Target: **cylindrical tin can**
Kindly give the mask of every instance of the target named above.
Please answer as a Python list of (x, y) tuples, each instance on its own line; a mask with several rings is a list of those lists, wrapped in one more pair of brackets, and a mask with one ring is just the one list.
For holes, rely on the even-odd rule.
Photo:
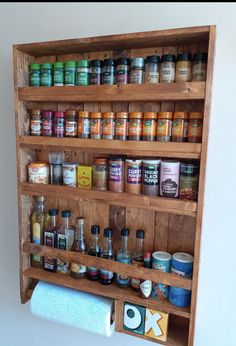
[[(173, 253), (172, 259), (171, 272), (175, 274), (191, 278), (192, 277), (193, 269), (193, 256), (187, 253), (182, 252), (178, 252), (174, 254)], [(171, 286), (170, 285), (169, 298), (170, 302), (174, 305), (180, 307), (186, 307), (190, 305), (191, 295), (191, 291), (182, 288)]]
[(63, 184), (68, 186), (75, 187), (76, 187), (76, 167), (79, 165), (76, 163), (65, 163), (62, 165), (63, 175)]
[(142, 160), (132, 159), (126, 159), (125, 162), (125, 192), (136, 194), (141, 194), (142, 180)]
[[(171, 255), (167, 252), (159, 251), (152, 253), (152, 268), (160, 271), (169, 273), (171, 270)], [(164, 284), (158, 283), (153, 283), (152, 297), (159, 300), (164, 300), (168, 299), (169, 293), (169, 286)]]
[(142, 194), (152, 196), (156, 196), (158, 195), (160, 174), (160, 166), (161, 160), (143, 160), (142, 179)]
[(45, 162), (31, 162), (28, 166), (28, 172), (29, 182), (31, 183), (35, 183), (48, 184), (49, 182), (49, 167), (47, 163)]
[(162, 161), (161, 163), (160, 178), (160, 196), (171, 198), (177, 198), (179, 193), (179, 176), (180, 162), (174, 161)]

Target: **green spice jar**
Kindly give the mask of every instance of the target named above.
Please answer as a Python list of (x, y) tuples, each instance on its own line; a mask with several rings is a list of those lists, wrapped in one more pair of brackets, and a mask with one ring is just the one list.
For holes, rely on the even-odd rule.
[(64, 63), (62, 62), (56, 62), (54, 63), (53, 80), (53, 85), (56, 86), (63, 86), (64, 84)]
[(87, 86), (89, 85), (90, 65), (90, 64), (88, 60), (81, 60), (77, 62), (76, 82), (76, 85), (81, 86)]
[(40, 64), (31, 64), (30, 67), (30, 86), (36, 86), (36, 87), (40, 86)]
[(43, 63), (41, 66), (41, 72), (40, 85), (43, 86), (52, 86), (52, 64), (50, 63)]
[(76, 62), (74, 61), (69, 61), (65, 62), (65, 85), (68, 86), (75, 86), (76, 76)]

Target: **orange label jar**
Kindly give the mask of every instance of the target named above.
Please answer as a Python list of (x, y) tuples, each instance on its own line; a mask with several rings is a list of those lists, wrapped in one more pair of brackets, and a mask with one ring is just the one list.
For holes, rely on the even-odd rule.
[(142, 160), (132, 159), (126, 159), (125, 162), (125, 192), (136, 194), (141, 194), (142, 180)]
[(115, 139), (120, 140), (126, 140), (128, 137), (128, 118), (129, 116), (127, 112), (118, 112), (116, 113), (115, 130)]
[(77, 119), (76, 110), (66, 110), (65, 115), (65, 137), (77, 137)]
[(102, 137), (102, 113), (100, 112), (91, 112), (90, 130), (90, 135), (91, 139), (101, 139)]
[(197, 143), (201, 143), (202, 139), (203, 123), (203, 113), (201, 112), (191, 112), (189, 116), (188, 133), (188, 142)]
[(142, 131), (143, 113), (141, 112), (130, 112), (130, 117), (128, 133), (129, 140), (141, 140), (142, 136)]
[(144, 112), (143, 128), (142, 135), (142, 139), (145, 141), (154, 141), (156, 140), (157, 126), (157, 113), (155, 112), (146, 112), (145, 114)]
[(160, 112), (158, 116), (157, 129), (157, 141), (160, 141), (167, 142), (171, 141), (172, 123), (173, 112)]
[(102, 138), (105, 139), (114, 139), (115, 123), (115, 114), (112, 112), (104, 112), (102, 116)]
[(90, 119), (89, 112), (83, 111), (79, 111), (78, 116), (79, 117), (78, 122), (78, 136), (79, 138), (88, 139), (90, 136)]
[(186, 112), (176, 112), (175, 111), (174, 116), (172, 131), (172, 141), (175, 142), (187, 142), (188, 136), (187, 138), (188, 132), (188, 113)]

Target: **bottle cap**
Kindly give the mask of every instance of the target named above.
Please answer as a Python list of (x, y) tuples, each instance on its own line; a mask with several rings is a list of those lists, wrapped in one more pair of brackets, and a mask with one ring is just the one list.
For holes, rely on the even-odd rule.
[(147, 251), (145, 251), (143, 256), (144, 258), (144, 260), (150, 260), (152, 256), (151, 252)]
[(166, 55), (162, 55), (161, 62), (175, 62), (176, 60), (176, 56), (172, 54), (164, 54)]
[(45, 201), (45, 197), (43, 196), (36, 196), (36, 201), (40, 202), (44, 202)]
[(65, 115), (64, 112), (60, 111), (56, 111), (54, 114), (54, 117), (57, 118), (64, 118)]
[(144, 239), (145, 235), (145, 234), (144, 230), (137, 230), (136, 233), (136, 238), (140, 239)]
[(100, 226), (98, 225), (92, 225), (91, 228), (91, 234), (98, 234), (96, 235), (100, 234)]
[(112, 238), (113, 234), (113, 229), (109, 227), (108, 227), (104, 229), (104, 237), (108, 238)]
[(54, 65), (54, 69), (57, 68), (64, 68), (64, 63), (62, 62), (55, 62)]
[(49, 216), (57, 216), (58, 214), (58, 209), (54, 208), (53, 209), (49, 209), (48, 214), (49, 212)]
[(76, 219), (76, 223), (79, 224), (84, 224), (85, 222), (85, 218), (83, 217), (77, 217)]
[(127, 228), (122, 228), (121, 231), (121, 235), (124, 236), (129, 236), (129, 229)]
[(52, 64), (50, 63), (44, 63), (41, 65), (41, 69), (48, 68), (46, 69), (51, 69), (52, 68)]
[(114, 66), (115, 64), (115, 59), (105, 59), (104, 62), (104, 66)]
[(64, 210), (61, 212), (61, 216), (64, 218), (72, 217), (71, 216), (71, 211), (69, 210)]
[(190, 53), (181, 53), (177, 55), (177, 61), (191, 61), (192, 59), (192, 54)]
[(118, 58), (117, 61), (117, 66), (120, 65), (128, 65), (130, 61), (130, 59), (128, 58)]
[(200, 62), (207, 63), (207, 59), (208, 55), (206, 52), (198, 52), (200, 53), (195, 53), (193, 56), (193, 61), (196, 62)]
[(89, 67), (90, 65), (90, 64), (89, 60), (79, 60), (77, 63), (77, 67), (79, 68), (82, 67), (80, 68), (85, 67)]
[(93, 67), (101, 67), (102, 65), (102, 61), (97, 59), (92, 60), (90, 62), (90, 66)]
[(49, 110), (44, 110), (42, 113), (43, 118), (44, 117), (51, 118), (53, 117), (53, 111)]
[(65, 63), (65, 68), (76, 68), (76, 61), (68, 61), (66, 62)]
[(151, 55), (153, 56), (147, 56), (146, 61), (146, 63), (160, 63), (160, 56), (156, 55)]
[(40, 69), (40, 64), (31, 64), (30, 67), (31, 70), (36, 70)]

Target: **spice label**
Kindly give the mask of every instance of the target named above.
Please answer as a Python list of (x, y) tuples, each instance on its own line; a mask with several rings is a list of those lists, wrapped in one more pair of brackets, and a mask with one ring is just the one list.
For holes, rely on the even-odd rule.
[(189, 176), (181, 175), (180, 178), (179, 196), (181, 199), (190, 200), (197, 200), (198, 192), (198, 175), (194, 176)]
[(70, 86), (74, 86), (75, 84), (75, 69), (73, 68), (66, 68), (65, 73), (65, 85)]
[(122, 165), (115, 163), (110, 163), (109, 170), (109, 180), (113, 182), (121, 182), (122, 180)]
[(176, 120), (174, 120), (173, 123), (172, 133), (172, 137), (184, 138), (187, 130), (186, 131), (186, 127), (185, 123), (187, 123), (182, 121), (184, 120), (178, 119)]
[(197, 123), (191, 122), (193, 123), (189, 123), (188, 130), (188, 136), (189, 138), (194, 137), (199, 137), (199, 139), (202, 135), (203, 125), (202, 123)]
[(134, 165), (131, 167), (132, 166), (128, 166), (127, 173), (127, 183), (130, 184), (141, 184), (141, 177), (142, 171), (140, 166), (138, 165)]
[(109, 85), (113, 85), (115, 81), (114, 74), (113, 72), (108, 71), (104, 71), (103, 74), (103, 84)]
[(66, 121), (66, 128), (65, 126), (66, 135), (76, 135), (77, 133), (77, 123), (74, 121)]
[(41, 86), (52, 86), (52, 77), (51, 72), (47, 71), (45, 72), (41, 72)]
[(197, 64), (193, 64), (192, 73), (192, 81), (205, 81), (206, 79), (207, 68), (207, 64), (205, 63), (199, 63)]
[(127, 84), (128, 82), (128, 66), (126, 65), (120, 65), (117, 67), (116, 74), (116, 83), (119, 84)]
[(144, 120), (143, 125), (143, 136), (156, 136), (157, 122), (152, 120)]
[(78, 124), (78, 134), (81, 135), (89, 135), (90, 133), (90, 119), (84, 118), (80, 118)]
[(99, 274), (99, 270), (97, 268), (93, 267), (88, 267), (87, 270), (89, 276), (98, 276)]
[(30, 85), (33, 86), (40, 86), (40, 71), (34, 70), (35, 71), (31, 71), (30, 76)]
[(145, 83), (158, 83), (159, 81), (159, 72), (145, 72)]
[(89, 83), (89, 77), (88, 68), (79, 68), (79, 72), (77, 72), (77, 85), (82, 86), (87, 86)]
[(177, 197), (178, 195), (178, 184), (170, 178), (169, 178), (165, 180), (161, 183), (161, 195), (165, 197)]
[(75, 263), (71, 263), (71, 271), (75, 273), (80, 273), (78, 274), (86, 273), (87, 269), (85, 265), (83, 265)]
[(51, 136), (52, 134), (52, 121), (50, 120), (44, 120), (43, 123), (43, 135), (46, 136)]
[[(58, 234), (58, 241), (57, 248), (61, 250), (68, 250), (68, 238), (67, 236), (62, 234)], [(69, 269), (69, 262), (65, 262), (59, 258), (57, 258), (57, 272), (59, 272), (68, 273)]]
[(144, 72), (141, 70), (131, 70), (130, 75), (130, 83), (133, 84), (142, 84), (143, 82), (144, 76)]
[(114, 275), (113, 272), (108, 271), (104, 270), (101, 270), (100, 273), (100, 277), (104, 280), (110, 280), (112, 279)]
[(86, 166), (78, 166), (77, 170), (78, 186), (79, 188), (90, 189), (92, 188), (92, 167)]
[(41, 120), (31, 120), (31, 134), (33, 135), (37, 134), (40, 135), (41, 133), (41, 124), (42, 124)]
[(63, 166), (63, 184), (71, 186), (76, 187), (76, 166), (74, 165), (70, 165), (72, 166)]
[(142, 127), (141, 122), (130, 122), (129, 129), (129, 136), (141, 136), (142, 132)]
[(142, 282), (139, 287), (140, 287), (141, 293), (142, 293), (144, 297), (148, 298), (150, 295), (152, 291), (152, 282), (150, 280), (146, 280)]
[(91, 135), (101, 135), (101, 119), (91, 119), (91, 128), (90, 126)]
[(123, 137), (127, 136), (127, 128), (128, 130), (127, 123), (129, 123), (125, 120), (117, 120), (115, 126), (115, 135), (118, 136), (125, 136)]
[(54, 73), (53, 77), (54, 81), (54, 86), (63, 86), (64, 84), (64, 73), (62, 67), (61, 69), (57, 68), (58, 69), (54, 69)]
[(160, 136), (167, 136), (171, 137), (172, 125), (172, 120), (166, 119), (164, 120), (160, 119), (159, 121), (158, 119), (157, 131), (157, 135)]
[(90, 79), (90, 85), (100, 85), (101, 83), (101, 68), (99, 67), (93, 67), (91, 68)]
[[(44, 245), (50, 247), (55, 247), (55, 235), (51, 232), (44, 231)], [(49, 256), (44, 256), (44, 268), (48, 270), (53, 271), (55, 270), (55, 266), (56, 262), (55, 259)]]
[(115, 124), (113, 119), (105, 119), (103, 120), (102, 133), (103, 135), (107, 135), (114, 136), (114, 124)]
[(189, 63), (189, 66), (182, 66), (178, 68), (176, 68), (176, 78), (175, 76), (176, 82), (186, 82), (191, 81), (191, 63)]
[(144, 164), (143, 169), (143, 184), (146, 185), (151, 186), (155, 185), (159, 185), (159, 165), (158, 167), (154, 166), (145, 166)]
[(162, 82), (174, 82), (175, 76), (175, 63), (171, 62), (162, 62), (161, 65), (160, 78)]

